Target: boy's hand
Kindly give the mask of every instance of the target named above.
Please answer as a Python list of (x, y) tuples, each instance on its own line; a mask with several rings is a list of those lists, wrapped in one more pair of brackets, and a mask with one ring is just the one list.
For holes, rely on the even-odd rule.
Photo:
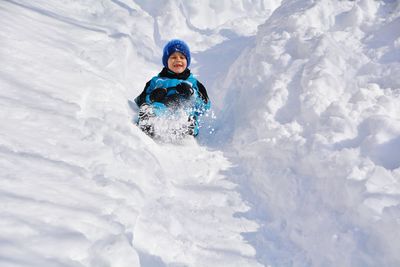
[(165, 88), (157, 88), (151, 92), (150, 97), (151, 102), (162, 102), (165, 97), (167, 94), (167, 89)]
[(185, 97), (185, 98), (189, 98), (194, 93), (193, 89), (190, 84), (186, 83), (187, 82), (182, 82), (176, 86), (176, 90), (180, 96), (181, 95)]

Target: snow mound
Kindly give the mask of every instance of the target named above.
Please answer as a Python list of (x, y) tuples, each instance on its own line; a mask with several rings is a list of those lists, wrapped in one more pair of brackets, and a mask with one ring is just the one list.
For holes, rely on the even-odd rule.
[(219, 84), (223, 88), (225, 112), (221, 116), (220, 139), (229, 139), (228, 145), (232, 147), (231, 158), (241, 164), (241, 173), (236, 176), (247, 197), (254, 205), (250, 217), (263, 224), (258, 233), (249, 237), (256, 249), (261, 262), (275, 266), (396, 266), (400, 260), (397, 252), (400, 248), (400, 242), (394, 240), (399, 237), (397, 233), (400, 196), (400, 105), (399, 22), (400, 11), (398, 1), (284, 1), (265, 23), (259, 27), (254, 47), (250, 47), (242, 53)]

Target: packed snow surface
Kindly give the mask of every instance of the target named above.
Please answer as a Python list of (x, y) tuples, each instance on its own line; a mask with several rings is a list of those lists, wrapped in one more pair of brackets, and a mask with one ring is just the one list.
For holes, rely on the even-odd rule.
[[(120, 0), (48, 1), (0, 0), (0, 267), (38, 266), (43, 267), (89, 267), (276, 266), (345, 266), (400, 266), (400, 91), (400, 3), (396, 0), (317, 1), (307, 0), (156, 1)], [(203, 123), (199, 137), (170, 142), (155, 142), (134, 125), (138, 110), (129, 103), (139, 94), (148, 80), (160, 71), (163, 45), (171, 38), (185, 39), (192, 49), (192, 71), (207, 88), (214, 108)]]

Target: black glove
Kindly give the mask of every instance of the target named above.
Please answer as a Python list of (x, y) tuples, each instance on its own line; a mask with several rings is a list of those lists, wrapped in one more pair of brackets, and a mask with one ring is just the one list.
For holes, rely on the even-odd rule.
[(182, 82), (176, 86), (176, 90), (178, 94), (185, 97), (185, 98), (189, 98), (192, 94), (193, 96), (194, 91), (190, 84), (186, 83), (187, 82)]
[(155, 88), (150, 94), (150, 101), (153, 102), (162, 102), (167, 94), (167, 89), (165, 88)]

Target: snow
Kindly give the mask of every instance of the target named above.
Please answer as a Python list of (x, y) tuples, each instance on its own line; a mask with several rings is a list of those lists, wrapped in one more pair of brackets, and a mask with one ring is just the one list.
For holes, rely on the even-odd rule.
[[(400, 2), (395, 0), (319, 1), (304, 0), (260, 1), (237, 0), (211, 1), (156, 1), (126, 0), (44, 1), (2, 0), (0, 4), (0, 111), (0, 266), (97, 266), (160, 266), (398, 266), (400, 245), (400, 42)], [(138, 112), (127, 103), (141, 92), (146, 81), (160, 71), (162, 46), (171, 38), (183, 38), (192, 48), (192, 70), (206, 86), (213, 104), (213, 114), (206, 118), (199, 137), (176, 143), (155, 142), (133, 125)]]

